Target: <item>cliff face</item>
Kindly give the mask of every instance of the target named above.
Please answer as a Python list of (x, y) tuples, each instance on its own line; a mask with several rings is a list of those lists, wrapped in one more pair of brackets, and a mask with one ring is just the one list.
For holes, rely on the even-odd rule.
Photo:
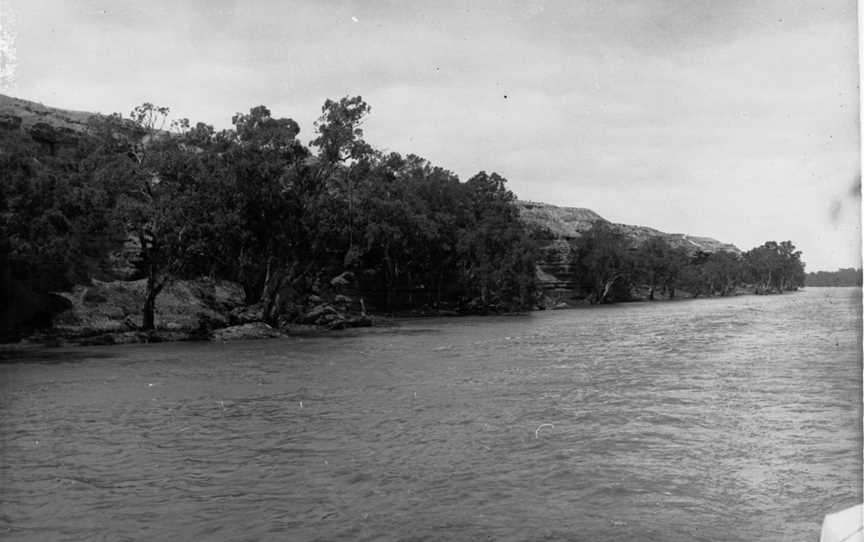
[(539, 248), (539, 257), (537, 275), (539, 284), (546, 294), (554, 297), (569, 297), (575, 278), (570, 264), (572, 257), (575, 241), (596, 222), (607, 222), (604, 218), (589, 209), (570, 207), (559, 207), (544, 203), (518, 201), (521, 217)]
[(573, 252), (576, 241), (597, 222), (605, 222), (621, 233), (630, 241), (632, 248), (637, 248), (651, 237), (658, 236), (662, 238), (673, 248), (683, 248), (688, 254), (692, 255), (699, 251), (709, 253), (724, 251), (740, 254), (740, 250), (732, 244), (723, 243), (711, 238), (667, 233), (648, 227), (611, 223), (593, 211), (584, 208), (560, 207), (544, 203), (518, 201), (520, 214), (540, 249), (537, 277), (541, 287), (550, 297), (568, 296), (574, 285), (575, 278), (570, 263), (573, 258)]

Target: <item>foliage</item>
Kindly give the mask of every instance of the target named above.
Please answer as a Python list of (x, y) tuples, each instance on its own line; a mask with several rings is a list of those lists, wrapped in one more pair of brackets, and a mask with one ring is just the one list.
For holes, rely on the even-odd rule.
[(683, 290), (693, 297), (733, 295), (748, 284), (757, 293), (781, 293), (803, 286), (804, 273), (799, 251), (788, 241), (778, 243), (771, 241), (742, 255), (725, 251), (711, 253), (697, 252), (689, 256), (682, 248), (673, 248), (661, 237), (652, 237), (634, 249), (629, 247), (623, 237), (615, 231), (614, 227), (604, 222), (598, 222), (576, 242), (573, 265), (580, 282), (579, 288), (586, 292), (590, 304), (605, 303), (629, 299), (635, 289), (641, 286), (647, 287), (649, 301), (654, 299), (656, 291), (661, 289), (670, 298), (675, 297), (676, 291)]
[(183, 119), (168, 122), (169, 108), (146, 103), (135, 108), (127, 119), (119, 115), (93, 117), (87, 133), (80, 134), (70, 157), (47, 156), (38, 143), (16, 135), (3, 142), (0, 164), (4, 176), (0, 194), (3, 271), (30, 278), (34, 290), (47, 291), (88, 280), (120, 245), (137, 246), (136, 274), (148, 284), (141, 318), (145, 328), (153, 328), (157, 296), (172, 279), (208, 275), (242, 283), (248, 304), (260, 304), (263, 318), (271, 322), (299, 316), (292, 307), (311, 296), (349, 289), (381, 310), (450, 309), (481, 311), (530, 309), (536, 298), (534, 250), (502, 177), (482, 172), (466, 182), (416, 156), (380, 153), (363, 139), (362, 122), (371, 109), (359, 96), (325, 101), (311, 144), (317, 155), (298, 140), (299, 126), (293, 119), (273, 117), (268, 107), (258, 106), (232, 116), (233, 128), (221, 131)]
[(334, 164), (350, 159), (360, 159), (371, 151), (371, 147), (362, 139), (363, 133), (361, 126), (364, 117), (371, 111), (371, 107), (359, 96), (341, 98), (338, 102), (327, 99), (322, 107), (322, 114), (316, 123), (317, 138), (311, 141), (311, 145), (320, 149), (320, 156), (323, 161)]
[(795, 246), (789, 241), (778, 243), (774, 241), (768, 241), (761, 246), (753, 249), (744, 254), (744, 261), (747, 267), (748, 279), (755, 284), (757, 293), (777, 293), (793, 290), (804, 285), (805, 273), (803, 264), (800, 259), (801, 252), (795, 250)]
[(47, 153), (36, 141), (0, 130), (0, 320), (0, 335), (13, 336), (17, 328), (38, 322), (44, 324), (54, 298), (48, 293), (64, 289), (99, 272), (99, 259), (105, 251), (110, 230), (105, 194), (88, 182), (90, 165), (84, 159), (84, 148), (74, 148), (72, 153)]
[(574, 253), (575, 257), (574, 265), (582, 287), (589, 291), (589, 303), (597, 304), (629, 299), (631, 285), (636, 269), (635, 262), (627, 247), (626, 238), (605, 221), (597, 221), (577, 242)]
[(94, 136), (89, 142), (89, 163), (94, 164), (90, 174), (95, 187), (104, 193), (111, 226), (136, 242), (140, 252), (136, 264), (142, 276), (147, 279), (144, 305), (142, 309), (142, 329), (153, 329), (156, 298), (169, 281), (177, 277), (191, 276), (200, 270), (208, 254), (203, 226), (205, 218), (201, 204), (200, 181), (202, 177), (199, 163), (190, 149), (181, 147), (180, 140), (161, 130), (167, 122), (168, 108), (145, 103), (131, 111), (131, 121), (125, 122), (117, 116), (94, 120)]
[(682, 273), (689, 260), (686, 253), (680, 248), (676, 249), (670, 246), (666, 240), (658, 236), (653, 236), (637, 249), (633, 255), (636, 275), (635, 280), (649, 286), (649, 300), (653, 300), (656, 289), (661, 288), (671, 297), (675, 297), (675, 289), (680, 283)]
[[(463, 183), (456, 175), (417, 156), (381, 152), (365, 141), (362, 126), (371, 109), (360, 96), (325, 101), (309, 149), (299, 141), (300, 126), (291, 118), (277, 118), (263, 105), (232, 116), (233, 128), (216, 132), (211, 126), (182, 119), (168, 122), (169, 108), (146, 103), (135, 108), (127, 119), (119, 115), (93, 117), (88, 130), (63, 148), (43, 144), (51, 129), (42, 126), (29, 140), (18, 133), (0, 132), (0, 251), (6, 301), (19, 289), (44, 294), (104, 274), (110, 254), (124, 244), (137, 246), (136, 277), (146, 279), (147, 291), (142, 313), (143, 328), (153, 328), (157, 295), (173, 279), (208, 275), (241, 283), (248, 304), (260, 306), (262, 318), (272, 323), (301, 317), (299, 306), (316, 297), (348, 293), (382, 311), (447, 310), (484, 312), (525, 310), (534, 306), (538, 293), (536, 278), (536, 242), (525, 228), (503, 176), (481, 171)], [(599, 221), (576, 242), (572, 265), (591, 304), (630, 300), (636, 288), (647, 286), (651, 300), (658, 291), (673, 298), (677, 289), (696, 295), (729, 295), (749, 281), (761, 292), (781, 292), (804, 284), (803, 263), (791, 242), (769, 242), (740, 256), (725, 252), (691, 255), (656, 236), (637, 246), (610, 223)]]
[(738, 255), (728, 252), (720, 251), (708, 255), (701, 265), (702, 286), (698, 289), (705, 295), (714, 295), (727, 296), (733, 294), (738, 286), (742, 284), (745, 275), (745, 271), (742, 259)]

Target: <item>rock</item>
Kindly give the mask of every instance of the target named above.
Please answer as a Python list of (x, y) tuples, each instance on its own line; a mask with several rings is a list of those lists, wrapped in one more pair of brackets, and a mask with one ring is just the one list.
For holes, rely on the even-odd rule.
[(341, 306), (345, 306), (353, 304), (355, 300), (345, 295), (339, 294), (334, 297), (334, 303)]
[(9, 130), (17, 130), (21, 127), (22, 123), (22, 117), (10, 114), (0, 114), (0, 129)]
[(223, 341), (242, 340), (274, 338), (281, 337), (281, 333), (270, 326), (262, 322), (251, 323), (227, 327), (213, 331), (211, 337), (215, 341)]
[(45, 152), (53, 156), (60, 154), (70, 155), (74, 153), (79, 140), (79, 133), (67, 127), (57, 127), (45, 122), (39, 122), (30, 127), (29, 132), (31, 138), (42, 146)]
[(343, 319), (344, 318), (341, 314), (337, 313), (326, 313), (321, 316), (314, 321), (315, 325), (329, 327), (335, 322)]
[(326, 325), (342, 316), (330, 305), (325, 303), (314, 307), (310, 310), (300, 319), (300, 323), (307, 324), (322, 325)]
[[(53, 321), (54, 330), (62, 335), (69, 337), (97, 336), (101, 333), (118, 333), (137, 329), (140, 325), (146, 285), (146, 281), (142, 279), (134, 281), (115, 281), (105, 282), (94, 280), (88, 285), (80, 285), (60, 294), (67, 300), (70, 308), (57, 315)], [(156, 327), (160, 332), (165, 331), (169, 335), (188, 336), (190, 332), (228, 326), (230, 311), (242, 306), (243, 298), (242, 288), (232, 282), (202, 280), (174, 281), (156, 299)]]
[(320, 304), (323, 300), (317, 295), (312, 294), (307, 297), (307, 302), (311, 304)]
[(253, 305), (238, 307), (230, 311), (228, 317), (230, 325), (239, 325), (261, 321), (263, 310), (261, 302)]
[(349, 271), (345, 271), (330, 281), (331, 286), (336, 287), (344, 287), (349, 285), (353, 277), (353, 273)]
[(741, 252), (736, 246), (709, 238), (669, 233), (646, 227), (611, 223), (590, 209), (569, 207), (560, 207), (548, 204), (526, 201), (517, 201), (521, 219), (538, 247), (537, 270), (537, 282), (544, 295), (555, 297), (573, 295), (574, 289), (578, 290), (579, 281), (573, 263), (575, 246), (578, 239), (596, 223), (605, 223), (624, 236), (630, 246), (634, 248), (640, 246), (651, 237), (658, 236), (662, 238), (674, 248), (681, 248), (691, 255), (699, 251), (711, 253), (725, 251), (737, 254)]
[(341, 329), (361, 327), (368, 327), (373, 325), (373, 321), (370, 317), (363, 315), (359, 316), (345, 317), (333, 320), (326, 326), (330, 329)]

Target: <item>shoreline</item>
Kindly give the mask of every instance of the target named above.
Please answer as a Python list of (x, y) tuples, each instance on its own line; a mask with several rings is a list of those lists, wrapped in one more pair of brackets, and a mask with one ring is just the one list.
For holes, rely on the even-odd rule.
[[(48, 329), (31, 334), (16, 341), (0, 343), (0, 363), (6, 362), (4, 352), (40, 350), (59, 348), (68, 348), (173, 342), (209, 342), (213, 343), (273, 339), (335, 337), (348, 333), (362, 333), (362, 330), (399, 328), (403, 323), (427, 319), (445, 319), (494, 316), (503, 317), (520, 317), (535, 313), (574, 310), (589, 310), (597, 308), (662, 303), (674, 303), (704, 299), (718, 299), (734, 297), (795, 294), (808, 288), (839, 288), (810, 286), (795, 291), (767, 294), (759, 294), (752, 292), (739, 292), (728, 296), (690, 297), (683, 296), (670, 299), (638, 299), (617, 303), (594, 305), (584, 302), (559, 303), (555, 306), (519, 312), (482, 313), (447, 310), (435, 311), (404, 311), (392, 313), (363, 315), (363, 324), (334, 328), (322, 325), (298, 324), (286, 324), (280, 330), (260, 321), (256, 321), (216, 328), (211, 330), (162, 328), (148, 331), (130, 329), (120, 330), (95, 329), (78, 333), (65, 333), (59, 329)], [(859, 288), (854, 285), (847, 288)]]

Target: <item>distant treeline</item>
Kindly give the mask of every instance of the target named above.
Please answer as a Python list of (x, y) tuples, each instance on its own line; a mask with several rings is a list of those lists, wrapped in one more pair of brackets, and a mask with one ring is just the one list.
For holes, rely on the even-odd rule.
[(848, 268), (841, 268), (834, 272), (822, 271), (806, 273), (805, 282), (805, 286), (824, 287), (839, 287), (862, 286), (862, 269)]
[[(47, 312), (43, 307), (24, 315), (40, 296), (95, 278), (109, 278), (120, 246), (134, 247), (133, 278), (146, 279), (146, 298), (142, 307), (144, 329), (152, 328), (158, 295), (170, 280), (206, 276), (234, 281), (243, 286), (247, 303), (260, 308), (262, 320), (276, 324), (300, 317), (306, 299), (351, 298), (380, 311), (425, 308), (461, 311), (516, 311), (536, 307), (540, 296), (535, 273), (537, 248), (522, 221), (503, 177), (481, 171), (463, 183), (456, 175), (417, 156), (378, 151), (365, 141), (361, 124), (371, 108), (358, 96), (324, 103), (310, 147), (301, 143), (296, 121), (274, 117), (264, 105), (233, 116), (233, 129), (217, 131), (208, 125), (181, 120), (167, 124), (168, 109), (147, 103), (134, 109), (130, 116), (92, 116), (87, 133), (75, 133), (43, 123), (34, 125), (26, 138), (17, 130), (0, 130), (0, 294), (6, 306), (4, 329)], [(767, 243), (740, 256), (730, 253), (688, 255), (656, 238), (636, 249), (604, 223), (599, 223), (578, 241), (574, 264), (581, 281), (577, 290), (594, 304), (628, 299), (639, 285), (672, 293), (684, 288), (694, 295), (728, 295), (747, 282), (763, 293), (793, 289), (803, 284), (803, 267), (792, 243)]]
[(641, 288), (648, 288), (647, 298), (653, 301), (658, 290), (668, 297), (675, 297), (676, 291), (683, 290), (692, 296), (725, 296), (734, 294), (746, 286), (755, 294), (779, 293), (796, 289), (804, 284), (804, 266), (800, 259), (801, 254), (789, 240), (779, 243), (770, 241), (741, 255), (732, 252), (720, 251), (713, 253), (698, 252), (692, 255), (680, 248), (672, 248), (662, 237), (652, 237), (640, 246), (633, 247), (627, 238), (606, 223), (598, 222), (576, 242), (573, 264), (580, 281), (579, 286), (592, 304), (628, 300)]

